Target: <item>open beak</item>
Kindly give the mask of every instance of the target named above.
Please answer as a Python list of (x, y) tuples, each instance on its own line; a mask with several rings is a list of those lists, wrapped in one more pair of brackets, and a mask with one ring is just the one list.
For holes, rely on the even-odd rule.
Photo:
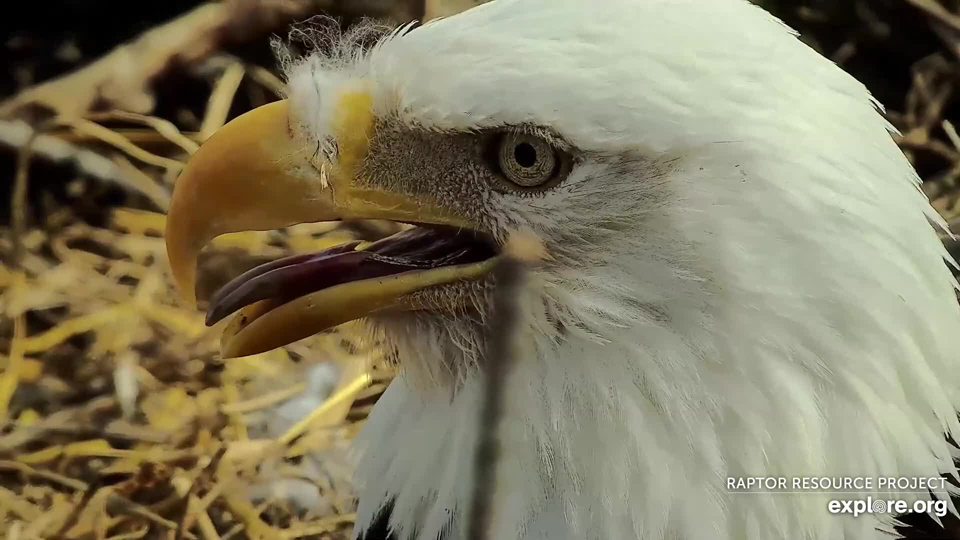
[[(351, 219), (383, 219), (470, 229), (470, 224), (433, 202), (365, 185), (359, 175), (375, 128), (368, 94), (350, 93), (340, 96), (332, 135), (338, 144), (336, 161), (317, 165), (316, 147), (299, 138), (286, 100), (265, 105), (235, 119), (215, 134), (195, 153), (177, 181), (167, 220), (166, 243), (171, 270), (181, 296), (195, 303), (196, 263), (202, 248), (216, 236), (232, 232), (276, 229), (299, 223)], [(253, 269), (245, 282), (228, 285), (218, 301), (220, 311), (239, 311), (225, 329), (221, 345), (224, 358), (263, 352), (309, 336), (327, 328), (383, 310), (431, 308), (413, 303), (411, 294), (429, 287), (484, 277), (494, 265), (494, 254), (445, 256), (443, 264), (415, 263), (398, 256), (398, 246), (413, 245), (437, 260), (442, 246), (423, 251), (423, 243), (432, 239), (430, 230), (385, 244), (377, 243), (359, 253), (352, 245), (308, 257), (292, 257), (289, 262), (278, 261), (261, 270)]]

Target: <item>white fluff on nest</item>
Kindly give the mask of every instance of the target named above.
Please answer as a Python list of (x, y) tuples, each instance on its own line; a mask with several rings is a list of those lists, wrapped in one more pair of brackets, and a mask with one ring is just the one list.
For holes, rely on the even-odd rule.
[[(330, 513), (333, 503), (330, 496), (349, 497), (352, 492), (350, 488), (348, 449), (344, 441), (333, 437), (332, 447), (324, 451), (305, 455), (297, 465), (295, 475), (291, 475), (292, 469), (275, 460), (267, 460), (259, 471), (257, 482), (250, 486), (248, 496), (255, 501), (275, 500), (291, 502), (295, 508), (319, 514)], [(331, 395), (340, 378), (340, 370), (333, 362), (319, 362), (292, 371), (306, 382), (305, 389), (291, 398), (258, 413), (249, 427), (250, 438), (265, 438), (276, 439), (319, 406)], [(273, 380), (272, 385), (280, 386), (279, 382)], [(331, 488), (326, 493), (321, 487)]]

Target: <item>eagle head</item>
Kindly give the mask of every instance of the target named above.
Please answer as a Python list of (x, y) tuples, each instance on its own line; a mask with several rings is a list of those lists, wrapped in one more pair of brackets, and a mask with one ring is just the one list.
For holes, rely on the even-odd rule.
[[(523, 260), (525, 277), (515, 295), (514, 372), (507, 382), (494, 538), (871, 539), (892, 526), (892, 515), (838, 516), (827, 512), (828, 493), (754, 495), (730, 492), (725, 480), (735, 477), (893, 477), (956, 474), (947, 437), (960, 435), (956, 412), (960, 399), (958, 308), (946, 255), (933, 226), (942, 225), (918, 188), (919, 179), (890, 136), (892, 130), (863, 86), (803, 44), (782, 23), (744, 0), (496, 0), (455, 16), (389, 32), (369, 47), (356, 46), (358, 34), (348, 34), (322, 52), (283, 58), (290, 96), (237, 118), (203, 144), (177, 182), (166, 235), (171, 267), (184, 295), (192, 299), (197, 254), (210, 239), (224, 233), (338, 219), (389, 219), (411, 227), (373, 244), (351, 243), (320, 253), (291, 257), (252, 270), (226, 286), (211, 301), (210, 322), (233, 315), (222, 340), (225, 357), (260, 353), (353, 319), (362, 319), (397, 360), (401, 371), (374, 410), (360, 441), (358, 535), (387, 507), (396, 538), (463, 538), (483, 374), (498, 283), (492, 271), (504, 257)], [(854, 495), (907, 499), (947, 498), (947, 491), (882, 493), (867, 489)]]

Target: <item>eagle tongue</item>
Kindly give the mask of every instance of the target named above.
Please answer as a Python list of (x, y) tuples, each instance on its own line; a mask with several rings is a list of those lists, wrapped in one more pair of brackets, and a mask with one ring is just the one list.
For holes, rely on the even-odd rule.
[(354, 251), (361, 242), (356, 241), (336, 246), (319, 253), (303, 254), (285, 257), (271, 262), (259, 265), (241, 274), (219, 289), (210, 300), (210, 306), (222, 303), (224, 299), (244, 283), (249, 281), (258, 276), (279, 268), (294, 265), (314, 259), (319, 256), (332, 255)]
[(355, 250), (360, 242), (351, 242), (319, 253), (291, 256), (256, 267), (233, 279), (216, 293), (211, 300), (205, 324), (212, 325), (244, 307), (262, 300), (271, 299), (284, 303), (313, 292), (349, 282), (380, 277), (418, 269), (423, 270), (447, 265), (474, 262), (488, 258), (491, 254), (485, 245), (478, 243), (474, 237), (454, 229), (436, 229), (415, 227), (374, 243), (359, 251)]
[(398, 233), (367, 246), (364, 250), (375, 254), (380, 260), (388, 260), (414, 267), (431, 268), (453, 264), (476, 262), (495, 256), (493, 249), (483, 241), (480, 234), (471, 230), (440, 226), (423, 227), (419, 226)]
[(242, 275), (226, 285), (227, 294), (218, 293), (211, 302), (205, 322), (210, 326), (246, 306), (261, 300), (274, 299), (283, 303), (307, 294), (347, 282), (380, 277), (410, 270), (411, 266), (403, 261), (386, 259), (365, 251), (350, 251), (330, 254), (326, 252), (309, 256), (295, 256), (277, 261), (273, 268), (266, 271), (255, 268), (250, 272), (253, 276)]
[[(323, 253), (288, 257), (254, 268), (232, 280), (215, 294), (210, 303), (205, 323), (210, 326), (245, 306), (264, 299), (293, 295), (300, 289), (313, 288), (314, 278), (317, 274), (332, 277), (341, 275), (344, 270), (354, 265), (367, 256), (364, 252), (351, 251), (346, 253)], [(320, 272), (321, 268), (325, 270), (334, 270), (334, 272)]]

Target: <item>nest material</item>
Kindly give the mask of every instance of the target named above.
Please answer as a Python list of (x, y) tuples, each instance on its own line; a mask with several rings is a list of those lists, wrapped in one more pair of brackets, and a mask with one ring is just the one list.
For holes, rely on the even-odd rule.
[[(179, 304), (171, 283), (162, 236), (172, 184), (191, 152), (237, 111), (237, 93), (245, 93), (247, 107), (273, 99), (284, 87), (272, 71), (221, 52), (231, 40), (262, 39), (269, 28), (342, 3), (317, 1), (263, 2), (236, 0), (204, 6), (164, 24), (69, 75), (24, 90), (0, 104), (0, 141), (16, 158), (7, 226), (0, 240), (0, 389), (0, 534), (10, 538), (335, 538), (348, 536), (353, 518), (353, 495), (343, 450), (392, 376), (375, 344), (364, 342), (352, 324), (257, 357), (222, 362), (216, 352), (222, 324), (206, 329), (201, 312)], [(960, 222), (960, 137), (949, 118), (960, 73), (960, 18), (955, 7), (928, 0), (906, 0), (914, 22), (921, 21), (935, 46), (888, 68), (886, 78), (907, 80), (899, 101), (887, 99), (888, 117), (902, 132), (897, 141), (925, 177), (924, 189), (947, 221)], [(809, 43), (862, 78), (859, 68), (886, 62), (886, 57), (863, 58), (916, 38), (892, 3), (764, 0), (764, 5), (803, 31)], [(280, 231), (230, 235), (219, 238), (201, 260), (199, 295), (205, 297), (232, 276), (258, 263), (296, 252), (317, 250), (353, 239), (371, 240), (396, 232), (395, 224), (307, 224)], [(259, 428), (264, 418), (306, 391), (303, 372), (321, 364), (337, 365), (340, 377), (332, 394), (305, 419), (275, 433)], [(186, 107), (167, 118), (153, 117), (153, 83), (178, 69), (210, 82), (211, 91), (199, 116)], [(401, 23), (418, 14), (413, 2), (391, 2), (359, 1), (369, 16), (392, 16)], [(426, 18), (471, 7), (476, 0), (426, 0)], [(70, 172), (41, 166), (50, 161), (68, 164)]]
[[(346, 479), (338, 454), (363, 420), (370, 400), (383, 389), (390, 372), (376, 371), (377, 348), (357, 340), (349, 325), (278, 351), (223, 363), (216, 355), (219, 327), (204, 328), (201, 312), (178, 305), (165, 264), (162, 214), (117, 208), (105, 227), (92, 227), (58, 215), (66, 224), (26, 232), (18, 269), (5, 269), (0, 277), (4, 292), (0, 301), (12, 324), (0, 385), (0, 410), (7, 419), (0, 441), (1, 508), (9, 514), (0, 531), (42, 538), (133, 537), (151, 530), (170, 530), (189, 538), (198, 532), (208, 539), (226, 535), (239, 524), (249, 536), (294, 537), (349, 530), (353, 495), (348, 481), (324, 482), (325, 478)], [(248, 434), (259, 413), (306, 391), (299, 374), (310, 362), (333, 362), (344, 374), (335, 394), (304, 423), (295, 424), (273, 439), (255, 439)], [(292, 247), (320, 249), (356, 235), (322, 224), (294, 228), (272, 240), (268, 232), (224, 239), (217, 248), (244, 253), (251, 260), (293, 252)], [(249, 501), (256, 485), (286, 479), (313, 482), (325, 516), (309, 516), (285, 500), (266, 500), (258, 509)], [(293, 463), (307, 452), (330, 456), (321, 474), (308, 479)], [(200, 265), (206, 281), (219, 281), (219, 258), (215, 253)], [(8, 241), (1, 249), (10, 253), (14, 246)]]
[[(0, 140), (17, 152), (8, 226), (0, 239), (0, 351), (0, 479), (0, 535), (10, 538), (285, 538), (350, 536), (354, 502), (344, 450), (392, 374), (377, 367), (381, 352), (348, 325), (270, 353), (227, 362), (218, 359), (218, 339), (223, 323), (206, 329), (201, 311), (179, 304), (167, 266), (163, 234), (172, 183), (197, 145), (226, 122), (242, 82), (264, 102), (282, 91), (283, 83), (268, 70), (218, 53), (229, 24), (252, 25), (250, 17), (230, 19), (231, 10), (258, 6), (240, 1), (205, 5), (149, 32), (74, 73), (25, 90), (0, 105)], [(297, 252), (319, 250), (354, 239), (372, 240), (396, 232), (394, 223), (320, 224), (272, 232), (232, 234), (219, 238), (201, 260), (199, 291), (203, 298), (236, 274), (258, 263)], [(184, 132), (172, 121), (150, 115), (153, 80), (178, 65), (209, 79), (212, 90), (200, 117)], [(321, 364), (337, 365), (340, 377), (328, 399), (301, 421), (277, 431), (261, 428), (265, 417), (314, 390), (302, 382), (306, 370)], [(30, 184), (67, 184), (59, 200), (31, 194)], [(62, 178), (63, 171), (42, 167), (46, 161), (67, 162), (79, 179)], [(274, 3), (285, 11), (310, 3)]]

